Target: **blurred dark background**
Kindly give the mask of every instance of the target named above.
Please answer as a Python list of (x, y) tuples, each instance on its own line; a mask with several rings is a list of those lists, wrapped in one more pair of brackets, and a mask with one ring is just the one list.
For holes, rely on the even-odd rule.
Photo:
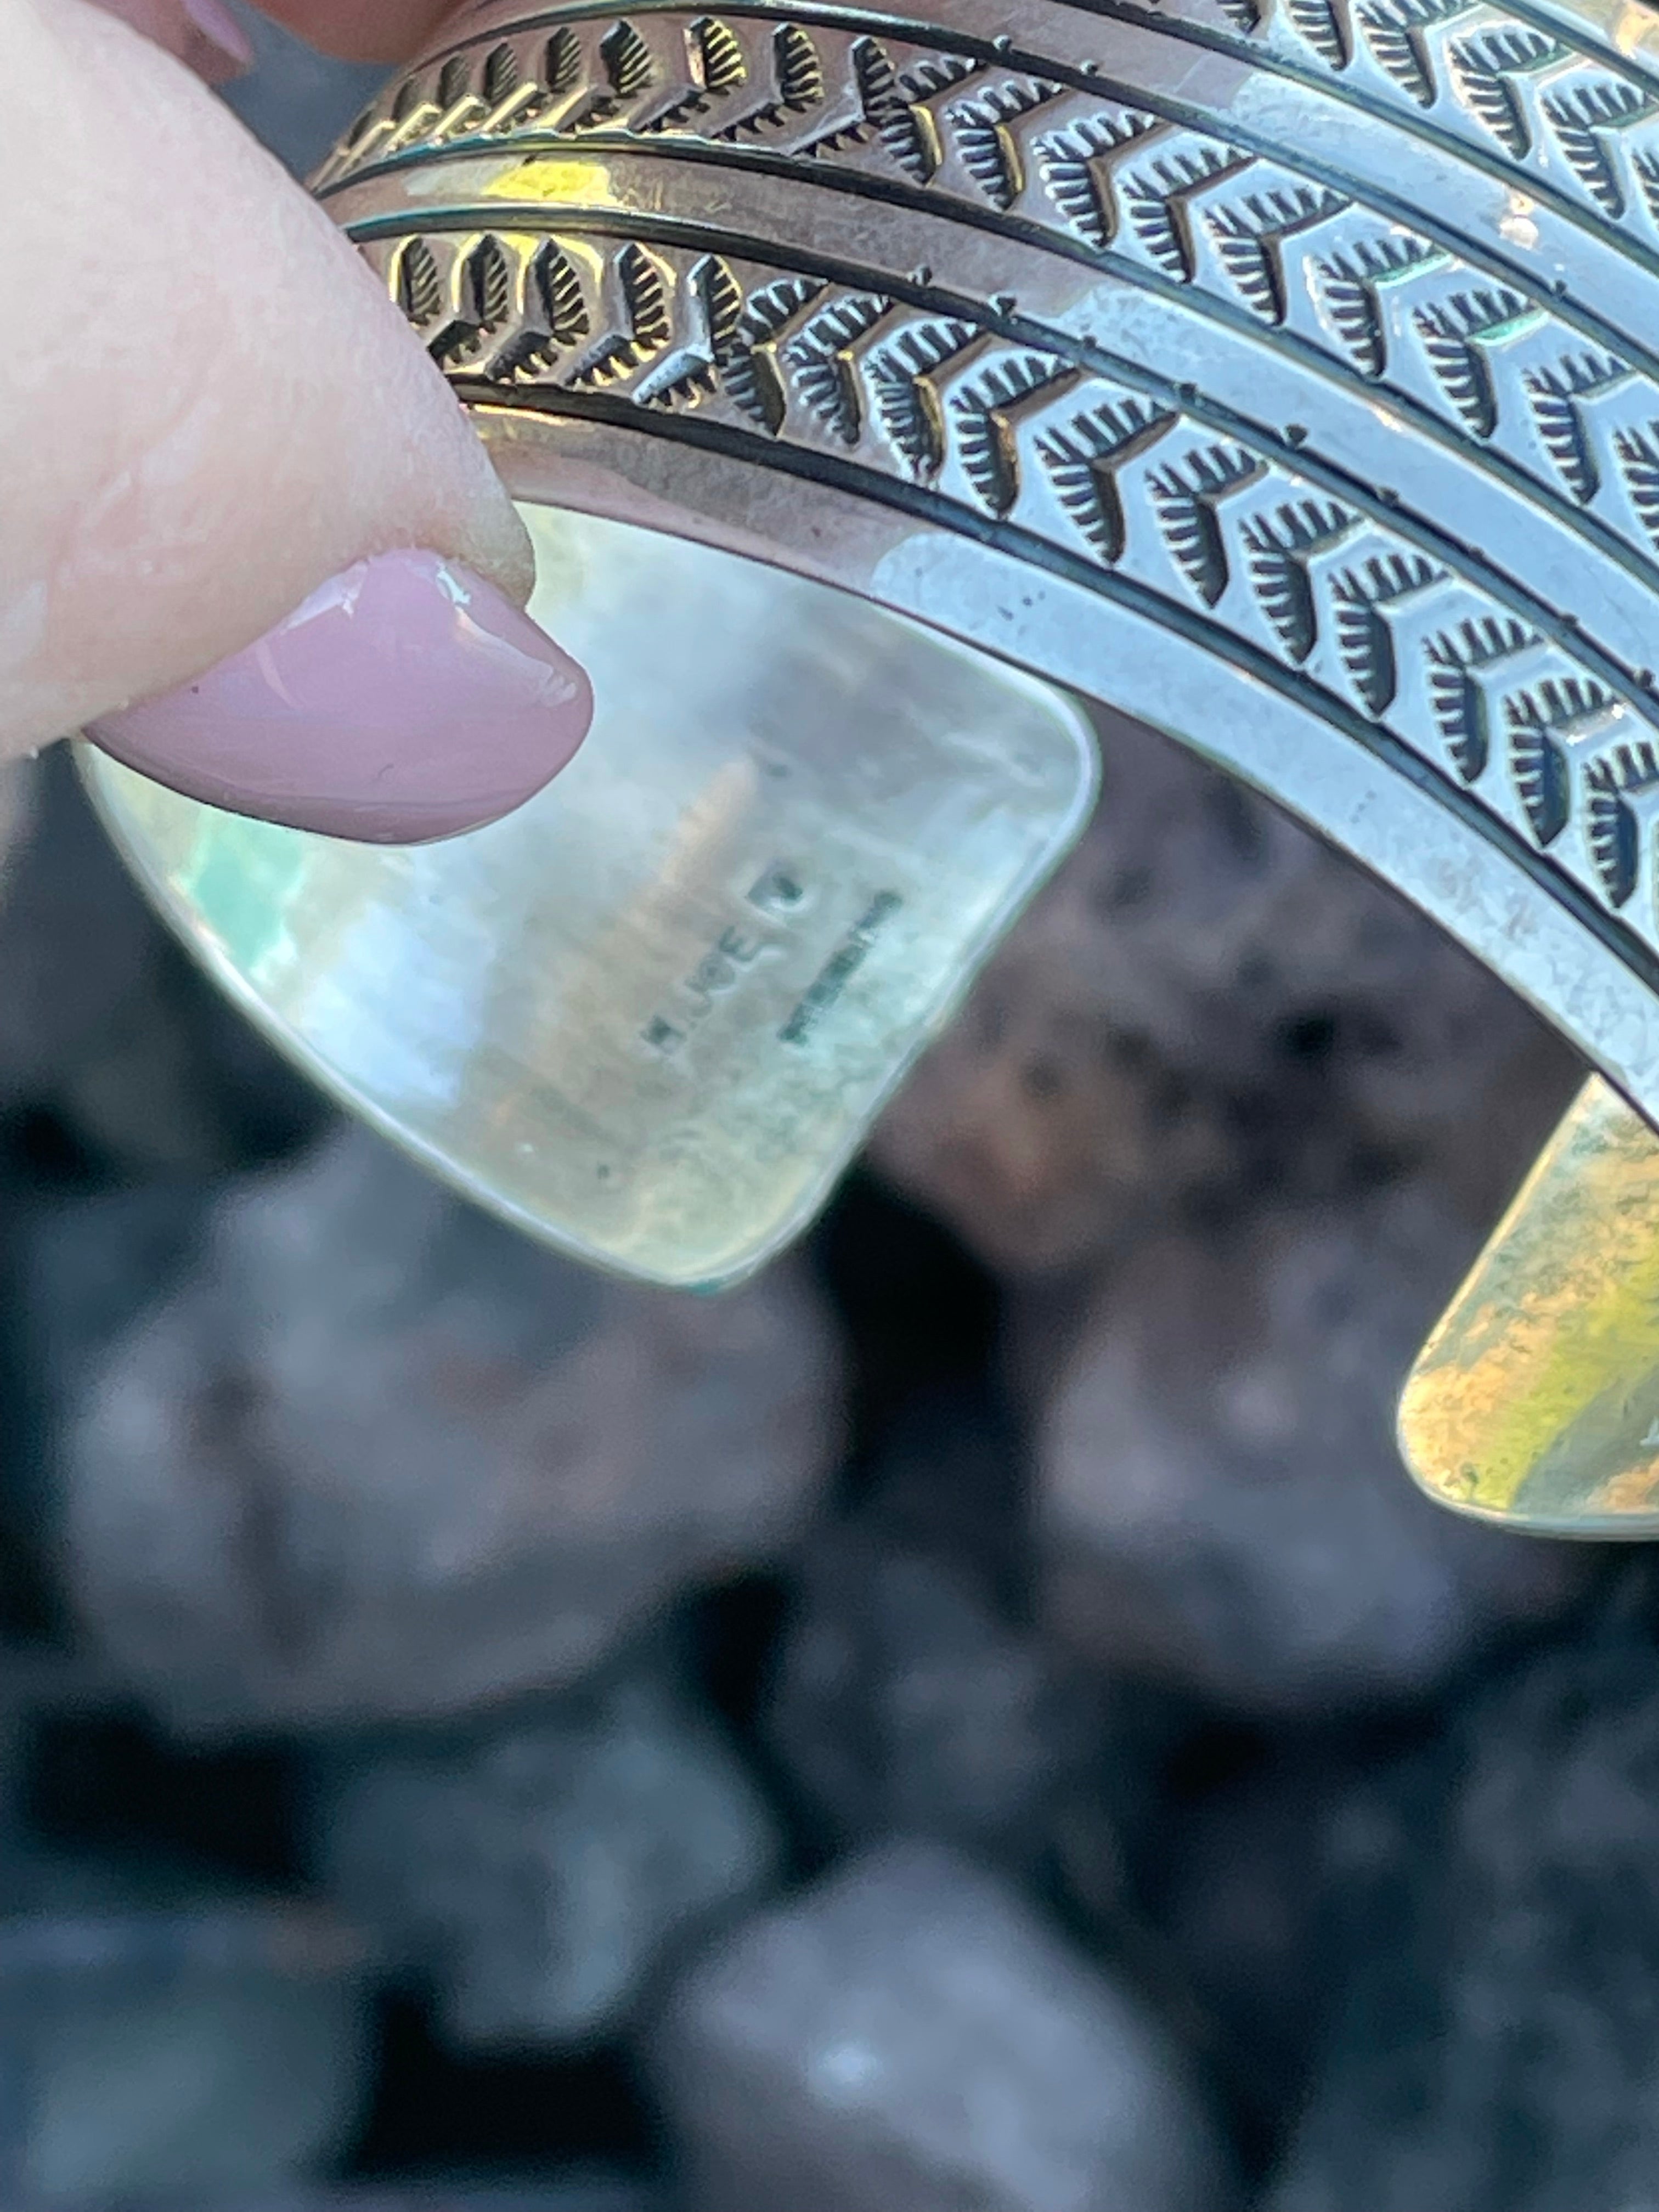
[[(1579, 1079), (1570, 1054), (1425, 922), (1262, 805), (1146, 735), (1109, 723), (1097, 821), (892, 1109), (805, 1250), (733, 1297), (704, 1303), (601, 1283), (482, 1219), (325, 1108), (216, 998), (141, 905), (56, 757), (5, 787), (0, 902), (0, 2204), (22, 2212), (423, 2205), (596, 2212), (1644, 2212), (1659, 2206), (1659, 1656), (1647, 1556), (1510, 1539), (1442, 1516), (1410, 1487), (1391, 1439), (1402, 1370)], [(263, 65), (232, 102), (297, 171), (316, 160), (374, 82), (257, 25)]]

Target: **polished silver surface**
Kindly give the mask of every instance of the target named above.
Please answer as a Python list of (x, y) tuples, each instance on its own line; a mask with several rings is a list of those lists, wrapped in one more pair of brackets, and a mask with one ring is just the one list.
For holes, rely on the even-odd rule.
[[(1165, 731), (1268, 792), (1417, 901), (1556, 1023), (1651, 1121), (1659, 1111), (1659, 11), (1618, 0), (936, 0), (898, 9), (780, 0), (722, 9), (482, 0), (374, 101), (317, 184), (468, 405), (517, 497), (746, 556), (750, 687), (788, 662), (796, 578), (817, 580)], [(540, 1161), (576, 1138), (540, 1092), (486, 1072), (426, 1152), (477, 1159), (492, 1115)], [(349, 973), (336, 1028), (368, 1022), (388, 1066), (420, 995), (394, 1005), (368, 952), (343, 972), (304, 921), (290, 995)], [(465, 900), (507, 1006), (540, 955), (492, 876), (513, 830), (485, 833)], [(878, 834), (869, 786), (849, 775), (819, 811), (825, 905), (858, 938), (860, 836)], [(940, 848), (939, 899), (964, 901), (960, 959), (981, 949), (1075, 817), (1054, 789), (1052, 814), (988, 903)], [(620, 579), (599, 650), (628, 665), (669, 602), (647, 564)], [(909, 675), (877, 656), (844, 740), (873, 777)], [(590, 833), (639, 893), (663, 856), (618, 788)], [(235, 867), (289, 925), (299, 905), (254, 866), (255, 832), (202, 828), (198, 874)], [(126, 793), (125, 841), (154, 878), (174, 880), (165, 802)], [(719, 743), (685, 686), (663, 684), (659, 763)], [(580, 1066), (559, 1042), (560, 1096), (626, 1091), (642, 1064), (613, 1056)], [(587, 939), (602, 909), (550, 887), (572, 972), (604, 970)], [(709, 1277), (765, 1244), (751, 1223), (721, 1246), (711, 1194), (691, 1207)], [(383, 881), (380, 855), (332, 857), (331, 901)], [(831, 1170), (802, 1169), (781, 1218), (800, 1219)], [(264, 964), (246, 960), (240, 988), (279, 1026)], [(824, 1160), (843, 1158), (858, 1113), (828, 1120)], [(698, 1112), (721, 1121), (713, 1063)]]
[(224, 815), (161, 788), (88, 750), (82, 765), (110, 827), (161, 906), (234, 997), (325, 1087), (481, 1200), (576, 1256), (655, 1282), (708, 1287), (740, 1279), (805, 1225), (910, 1060), (947, 1016), (977, 965), (1085, 820), (1094, 795), (1094, 747), (1085, 720), (1049, 690), (842, 594), (626, 526), (530, 509), (539, 576), (532, 610), (590, 669), (599, 704), (592, 732), (574, 765), (520, 813), (469, 836), (416, 848), (362, 848)]
[(492, 0), (376, 102), (319, 179), (324, 193), (485, 423), (517, 489), (726, 543), (836, 580), (1161, 726), (1267, 789), (1411, 894), (1534, 1000), (1650, 1111), (1659, 1111), (1659, 912), (1652, 827), (1659, 769), (1659, 17), (1647, 7), (1536, 0), (955, 1), (907, 9), (556, 5), (531, 12)]

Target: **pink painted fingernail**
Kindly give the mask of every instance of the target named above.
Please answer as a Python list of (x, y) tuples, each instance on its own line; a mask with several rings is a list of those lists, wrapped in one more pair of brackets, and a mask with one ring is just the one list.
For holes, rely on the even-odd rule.
[(415, 844), (493, 822), (526, 801), (566, 765), (586, 733), (593, 703), (586, 672), (490, 584), (431, 552), (398, 550), (359, 563), (323, 586), (268, 635), (184, 687), (89, 726), (87, 736), (122, 763), (190, 798), (288, 826), (363, 842)]
[(219, 85), (247, 73), (254, 65), (257, 54), (246, 31), (223, 0), (101, 0), (105, 11), (118, 16), (185, 63), (209, 84)]
[(224, 0), (179, 0), (184, 17), (199, 37), (223, 59), (218, 67), (196, 63), (202, 74), (214, 82), (222, 82), (252, 70), (257, 56), (250, 37)]

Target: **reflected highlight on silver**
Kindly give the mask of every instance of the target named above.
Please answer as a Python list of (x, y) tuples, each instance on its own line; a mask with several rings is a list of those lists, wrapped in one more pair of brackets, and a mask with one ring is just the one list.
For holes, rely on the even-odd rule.
[(161, 788), (88, 750), (82, 763), (106, 819), (152, 894), (234, 997), (327, 1089), (484, 1202), (574, 1255), (657, 1282), (709, 1286), (741, 1278), (805, 1226), (903, 1070), (951, 1010), (974, 970), (1087, 818), (1096, 773), (1087, 723), (1051, 690), (839, 592), (623, 525), (527, 508), (540, 574), (532, 611), (592, 674), (599, 711), (583, 752), (542, 795), (507, 821), (447, 843), (403, 849), (358, 847), (223, 814)]
[[(798, 0), (725, 7), (480, 0), (370, 105), (316, 184), (471, 412), (515, 495), (750, 556), (756, 684), (764, 694), (798, 578), (835, 585), (1057, 687), (1048, 698), (1081, 694), (1180, 739), (1273, 796), (1415, 901), (1556, 1024), (1643, 1116), (1618, 1157), (1638, 1163), (1659, 1102), (1659, 9), (1622, 0), (924, 0), (898, 13)], [(824, 790), (820, 887), (837, 926), (765, 1018), (785, 1051), (853, 1051), (860, 1006), (918, 908), (889, 906), (867, 864), (880, 813), (857, 777)], [(986, 897), (981, 862), (917, 828), (918, 881), (961, 905), (958, 943), (929, 933), (939, 1005), (1032, 878), (1004, 852), (1008, 893)], [(494, 936), (519, 924), (483, 873), (483, 842), (470, 926)], [(511, 1087), (489, 1085), (432, 1151), (502, 1115)], [(569, 1097), (611, 1097), (616, 1054), (562, 1078)], [(656, 611), (642, 600), (624, 617), (624, 654), (647, 648)], [(545, 1115), (515, 1141), (562, 1143), (576, 1124)], [(682, 696), (678, 743), (719, 748)], [(619, 868), (639, 826), (623, 811), (605, 828)], [(889, 738), (855, 711), (874, 777)], [(998, 828), (1018, 845), (1035, 819), (1016, 801)], [(160, 856), (149, 814), (127, 842)], [(872, 661), (884, 714), (899, 696)], [(914, 1047), (886, 1030), (895, 1069)]]
[(362, 248), (483, 426), (515, 490), (721, 543), (838, 582), (1182, 738), (1282, 800), (1428, 908), (1565, 1030), (1638, 1102), (1659, 1110), (1659, 14), (1616, 0), (927, 0), (898, 15), (859, 8), (554, 4), (533, 13), (485, 0), (373, 103), (317, 179), (326, 205)]

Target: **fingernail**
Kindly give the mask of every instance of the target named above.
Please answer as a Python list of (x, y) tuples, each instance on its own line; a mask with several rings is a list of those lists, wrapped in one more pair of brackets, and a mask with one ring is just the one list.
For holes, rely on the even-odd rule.
[(195, 33), (218, 58), (216, 66), (211, 56), (187, 55), (200, 74), (215, 84), (244, 74), (253, 68), (256, 58), (253, 45), (240, 21), (222, 0), (180, 0), (182, 13)]
[(246, 73), (255, 65), (256, 53), (249, 36), (223, 0), (101, 0), (105, 9), (173, 54), (210, 85), (220, 85)]
[(490, 584), (432, 552), (395, 551), (358, 563), (322, 586), (267, 635), (179, 690), (90, 725), (86, 736), (123, 763), (190, 798), (286, 826), (363, 842), (416, 844), (495, 821), (526, 801), (566, 765), (586, 733), (593, 702), (585, 672)]

